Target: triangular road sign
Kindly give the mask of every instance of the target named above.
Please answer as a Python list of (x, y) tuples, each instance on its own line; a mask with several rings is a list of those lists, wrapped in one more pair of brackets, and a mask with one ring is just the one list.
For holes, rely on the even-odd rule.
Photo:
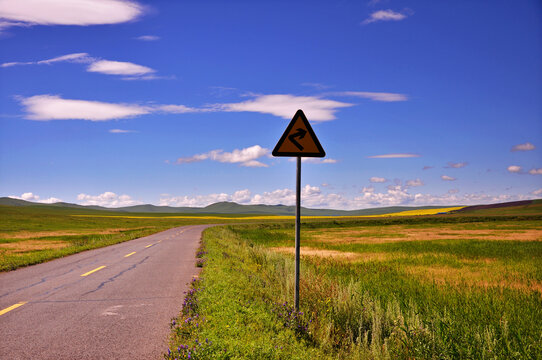
[(310, 124), (302, 110), (298, 110), (294, 116), (272, 152), (272, 156), (319, 157), (325, 157), (325, 152), (323, 149)]

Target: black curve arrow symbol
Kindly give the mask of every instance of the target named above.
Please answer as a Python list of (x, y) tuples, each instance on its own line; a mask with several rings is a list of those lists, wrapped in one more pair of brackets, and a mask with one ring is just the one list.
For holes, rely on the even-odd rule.
[(307, 131), (301, 128), (297, 128), (297, 132), (288, 136), (288, 139), (301, 151), (303, 151), (304, 147), (294, 139), (296, 138), (303, 139)]

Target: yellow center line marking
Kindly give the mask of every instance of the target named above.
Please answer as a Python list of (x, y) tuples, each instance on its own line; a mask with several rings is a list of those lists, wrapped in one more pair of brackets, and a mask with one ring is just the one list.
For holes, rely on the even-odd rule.
[(83, 277), (87, 276), (106, 267), (107, 266), (101, 266), (97, 268), (81, 275)]
[(9, 307), (2, 310), (0, 310), (0, 315), (2, 315), (21, 306), (27, 303), (28, 302), (20, 302), (18, 303), (13, 305)]
[(137, 252), (132, 252), (124, 256), (125, 258), (130, 256), (136, 253)]
[(144, 247), (147, 248), (152, 246), (155, 244), (150, 244), (146, 246)]

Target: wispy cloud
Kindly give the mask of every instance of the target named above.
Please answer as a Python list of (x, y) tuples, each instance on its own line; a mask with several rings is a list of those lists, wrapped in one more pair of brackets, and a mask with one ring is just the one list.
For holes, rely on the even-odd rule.
[(368, 180), (372, 183), (383, 183), (389, 181), (385, 178), (379, 177), (372, 177)]
[(88, 72), (97, 72), (110, 75), (135, 75), (139, 76), (142, 75), (147, 75), (156, 71), (148, 67), (136, 64), (130, 62), (126, 62), (103, 60), (92, 62), (87, 69)]
[[(64, 99), (58, 95), (45, 94), (26, 98), (22, 97), (18, 98), (27, 113), (26, 118), (33, 120), (80, 120), (103, 121), (138, 116), (153, 113), (177, 113), (250, 111), (268, 113), (285, 118), (290, 118), (300, 106), (304, 110), (310, 120), (318, 121), (331, 120), (335, 118), (333, 114), (339, 108), (351, 105), (330, 100), (310, 97), (297, 97), (293, 95), (265, 95), (257, 96), (255, 100), (231, 104), (214, 104), (199, 108), (191, 107), (180, 104), (153, 104), (143, 105), (139, 104), (111, 103), (87, 100)], [(280, 98), (285, 99), (284, 103), (280, 103)]]
[(408, 100), (408, 96), (403, 94), (398, 93), (376, 92), (347, 91), (342, 92), (335, 92), (331, 94), (338, 96), (345, 96), (365, 98), (369, 99), (373, 101), (386, 102), (399, 102)]
[(37, 65), (50, 64), (58, 62), (66, 62), (85, 63), (89, 63), (95, 60), (86, 53), (74, 53), (60, 56), (54, 58), (37, 61), (19, 62), (8, 62), (0, 64), (1, 68), (24, 65)]
[(301, 84), (303, 86), (311, 87), (317, 90), (323, 90), (333, 87), (331, 86), (319, 83), (310, 82), (306, 82)]
[(524, 143), (513, 146), (511, 150), (512, 152), (521, 151), (530, 151), (535, 149), (536, 147), (532, 143), (528, 142)]
[(441, 179), (445, 181), (455, 181), (456, 179), (456, 178), (446, 175), (441, 175)]
[(529, 169), (529, 174), (534, 175), (542, 175), (542, 168), (534, 168), (530, 170)]
[(65, 99), (57, 95), (45, 94), (47, 95), (38, 95), (26, 98), (20, 97), (18, 98), (24, 109), (27, 114), (25, 118), (31, 120), (47, 121), (52, 120), (75, 120), (106, 121), (125, 118), (130, 118), (153, 113), (181, 113), (207, 111), (204, 109), (198, 109), (192, 108), (182, 105), (148, 105), (117, 103), (110, 103), (97, 101), (70, 99)]
[(421, 169), (424, 170), (428, 170), (434, 168), (433, 166), (425, 166)]
[(393, 153), (391, 154), (386, 154), (369, 156), (366, 158), (416, 158), (422, 156), (418, 154), (408, 153)]
[(137, 116), (150, 113), (152, 109), (148, 107), (132, 104), (119, 104), (94, 101), (65, 99), (55, 95), (39, 95), (21, 99), (20, 101), (25, 108), (27, 114), (26, 118), (32, 120), (39, 120), (43, 121), (52, 120), (77, 120), (104, 121)]
[(0, 3), (0, 22), (3, 29), (12, 26), (57, 25), (77, 25), (81, 26), (122, 23), (135, 20), (143, 14), (144, 7), (134, 1), (126, 0), (42, 0), (38, 1), (32, 0), (2, 0)]
[(207, 160), (217, 161), (223, 163), (237, 163), (242, 166), (249, 167), (268, 167), (268, 165), (256, 160), (269, 154), (270, 150), (257, 145), (255, 145), (250, 147), (242, 149), (236, 149), (231, 152), (225, 152), (220, 149), (210, 151), (206, 153), (198, 154), (188, 157), (181, 157), (176, 160), (176, 164), (183, 164), (197, 162)]
[(512, 173), (518, 173), (522, 172), (522, 170), (521, 166), (513, 165), (509, 166), (508, 166), (507, 170)]
[(298, 109), (302, 109), (310, 121), (327, 121), (336, 119), (335, 113), (340, 108), (352, 106), (352, 104), (311, 96), (298, 96), (287, 94), (274, 94), (272, 95), (254, 95), (253, 99), (237, 103), (221, 104), (216, 104), (215, 107), (218, 110), (232, 112), (255, 112), (275, 115), (289, 120)]
[(8, 67), (24, 65), (48, 65), (60, 62), (83, 63), (89, 64), (87, 67), (86, 71), (91, 72), (95, 72), (110, 75), (117, 75), (128, 76), (121, 79), (130, 80), (150, 80), (164, 78), (154, 75), (155, 70), (145, 66), (129, 62), (105, 60), (92, 57), (87, 53), (73, 53), (45, 60), (24, 62), (9, 62), (0, 64), (0, 67)]
[(372, 13), (367, 19), (362, 22), (363, 25), (365, 25), (376, 22), (385, 21), (398, 21), (402, 20), (406, 18), (410, 15), (411, 11), (405, 11), (402, 13), (393, 11), (389, 9), (387, 10), (379, 10)]
[(156, 41), (160, 39), (160, 37), (159, 36), (151, 35), (143, 35), (141, 36), (135, 38), (135, 39), (143, 41)]
[(460, 162), (458, 163), (448, 162), (446, 167), (444, 168), (462, 168), (468, 165), (468, 162)]
[(425, 185), (423, 181), (421, 179), (417, 178), (418, 179), (410, 180), (406, 181), (406, 187), (417, 187)]

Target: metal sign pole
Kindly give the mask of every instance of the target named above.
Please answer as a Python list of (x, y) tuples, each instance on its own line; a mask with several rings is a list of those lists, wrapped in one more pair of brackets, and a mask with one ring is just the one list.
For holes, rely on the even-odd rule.
[(299, 288), (300, 266), (300, 215), (301, 193), (301, 158), (299, 155), (297, 158), (296, 181), (296, 212), (295, 235), (295, 305), (296, 311), (299, 311)]

